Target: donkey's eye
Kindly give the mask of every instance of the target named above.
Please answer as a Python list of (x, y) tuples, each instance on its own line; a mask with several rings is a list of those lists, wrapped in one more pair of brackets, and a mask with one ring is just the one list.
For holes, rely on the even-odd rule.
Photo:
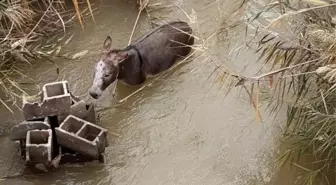
[(111, 76), (111, 74), (105, 74), (104, 77), (106, 77), (106, 78)]

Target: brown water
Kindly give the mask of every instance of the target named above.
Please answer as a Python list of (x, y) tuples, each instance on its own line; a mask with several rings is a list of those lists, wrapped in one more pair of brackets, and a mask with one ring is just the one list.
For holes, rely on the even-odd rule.
[[(178, 67), (129, 99), (123, 105), (100, 112), (101, 125), (113, 133), (109, 135), (110, 146), (105, 150), (105, 164), (92, 163), (61, 166), (57, 172), (40, 175), (32, 175), (0, 181), (0, 184), (104, 184), (130, 185), (169, 184), (218, 185), (292, 184), (295, 178), (291, 172), (283, 171), (278, 175), (274, 162), (278, 150), (277, 139), (279, 133), (277, 126), (283, 121), (284, 115), (279, 113), (279, 118), (272, 118), (264, 108), (266, 105), (261, 104), (262, 123), (255, 121), (255, 112), (250, 103), (247, 94), (235, 87), (227, 94), (227, 87), (215, 75), (210, 76), (215, 68), (215, 63), (225, 64), (230, 70), (248, 75), (254, 75), (261, 65), (256, 63), (257, 57), (253, 51), (245, 50), (238, 51), (245, 41), (244, 24), (217, 35), (213, 35), (225, 23), (229, 24), (241, 19), (245, 16), (257, 13), (253, 8), (258, 9), (258, 3), (244, 12), (233, 15), (233, 10), (241, 3), (229, 0), (219, 1), (185, 0), (159, 1), (164, 5), (176, 5), (151, 12), (151, 16), (166, 20), (178, 19), (188, 21), (184, 13), (175, 6), (179, 6), (197, 22), (192, 25), (199, 39), (196, 44), (202, 44), (207, 53), (199, 52), (183, 66)], [(78, 60), (57, 60), (61, 73), (57, 75), (55, 66), (45, 61), (39, 62), (27, 73), (41, 85), (48, 82), (64, 79), (69, 81), (72, 92), (88, 100), (87, 91), (91, 84), (94, 61), (106, 36), (111, 34), (115, 48), (126, 46), (138, 12), (134, 3), (130, 1), (115, 0), (102, 3), (99, 8), (100, 12), (95, 18), (95, 24), (87, 20), (84, 32), (79, 28), (73, 30), (75, 36), (64, 52), (74, 53), (88, 50), (87, 55)], [(23, 167), (13, 143), (7, 137), (0, 137), (0, 143), (4, 149), (0, 151), (0, 177), (20, 173)], [(109, 87), (101, 99), (96, 101), (97, 109), (102, 109), (116, 105), (111, 95), (113, 88)], [(134, 38), (136, 38), (151, 29), (148, 19), (145, 14), (140, 19)], [(127, 87), (118, 83), (117, 96), (120, 100), (139, 87)], [(2, 119), (18, 122), (22, 119), (20, 113), (13, 116), (2, 110)]]

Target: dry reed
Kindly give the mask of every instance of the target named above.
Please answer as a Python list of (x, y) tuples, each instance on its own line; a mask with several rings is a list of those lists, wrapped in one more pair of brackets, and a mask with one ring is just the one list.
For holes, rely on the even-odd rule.
[[(307, 172), (302, 182), (308, 185), (318, 184), (329, 184), (330, 178), (327, 178), (326, 174), (335, 172), (336, 138), (336, 118), (335, 114), (336, 108), (336, 69), (336, 40), (335, 36), (336, 30), (336, 11), (336, 2), (331, 1), (313, 0), (300, 2), (298, 6), (291, 6), (291, 1), (278, 1), (274, 7), (281, 7), (283, 14), (276, 18), (266, 25), (259, 25), (257, 34), (261, 35), (261, 30), (266, 33), (259, 39), (257, 51), (260, 55), (259, 59), (272, 68), (272, 71), (253, 77), (242, 77), (241, 85), (251, 84), (250, 94), (258, 93), (261, 84), (266, 82), (272, 86), (272, 95), (268, 100), (273, 106), (272, 112), (279, 110), (284, 102), (285, 97), (291, 96), (293, 100), (288, 102), (287, 118), (287, 122), (283, 129), (284, 131), (284, 141), (287, 146), (281, 157), (283, 164), (289, 162)], [(285, 20), (298, 20), (299, 24), (294, 32), (291, 39), (272, 29), (272, 28)], [(304, 167), (295, 162), (305, 155), (313, 156), (312, 168)], [(256, 16), (249, 24), (258, 19)]]
[[(87, 9), (88, 9), (92, 18), (95, 10), (91, 7), (89, 0), (85, 0), (89, 4), (88, 8), (83, 6), (83, 2), (81, 1), (73, 0), (74, 6), (76, 13), (73, 12), (71, 7), (67, 6), (65, 1), (56, 1), (52, 0), (44, 1), (38, 1), (26, 0), (22, 1), (14, 0), (0, 1), (0, 80), (0, 88), (1, 94), (0, 103), (6, 107), (9, 111), (13, 112), (10, 107), (16, 105), (17, 99), (21, 98), (21, 94), (27, 94), (20, 86), (20, 84), (11, 78), (14, 75), (18, 75), (26, 77), (28, 79), (21, 70), (20, 66), (23, 62), (30, 65), (35, 59), (42, 58), (51, 61), (49, 57), (56, 57), (61, 48), (60, 43), (64, 42), (66, 29), (74, 24), (74, 19), (77, 13), (77, 16), (80, 23), (82, 25), (83, 16), (87, 16)], [(53, 43), (47, 44), (50, 40), (47, 39), (51, 37)], [(82, 11), (79, 10), (80, 7), (84, 7)], [(60, 35), (57, 37), (52, 37), (55, 35)], [(39, 42), (43, 40), (48, 42)], [(35, 82), (31, 79), (33, 84)]]

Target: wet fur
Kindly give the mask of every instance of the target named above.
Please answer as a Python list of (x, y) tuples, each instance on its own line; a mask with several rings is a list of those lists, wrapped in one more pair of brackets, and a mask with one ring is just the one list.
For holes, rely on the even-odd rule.
[(170, 68), (178, 59), (186, 57), (190, 53), (191, 49), (190, 46), (194, 44), (194, 39), (192, 35), (192, 30), (187, 23), (180, 21), (175, 21), (158, 27), (137, 40), (131, 45), (123, 49), (112, 49), (112, 39), (108, 36), (103, 44), (105, 51), (104, 51), (100, 61), (95, 65), (95, 72), (93, 84), (89, 92), (93, 98), (98, 98), (107, 87), (117, 79), (129, 85), (137, 85), (143, 83), (148, 76), (154, 76)]
[[(157, 28), (145, 35), (140, 38), (134, 42), (133, 46), (138, 50), (143, 62), (142, 67), (141, 66), (138, 54), (134, 49), (125, 48), (123, 51), (130, 51), (131, 55), (124, 61), (119, 64), (119, 74), (117, 78), (124, 81), (127, 84), (132, 85), (136, 85), (144, 82), (148, 75), (154, 76), (161, 72), (166, 70), (172, 66), (176, 61), (177, 59), (182, 58), (188, 55), (192, 48), (185, 45), (190, 45), (190, 46), (194, 44), (194, 38), (190, 35), (192, 34), (192, 30), (188, 24), (180, 21), (176, 21), (161, 26)], [(176, 29), (179, 29), (189, 34), (183, 33)]]

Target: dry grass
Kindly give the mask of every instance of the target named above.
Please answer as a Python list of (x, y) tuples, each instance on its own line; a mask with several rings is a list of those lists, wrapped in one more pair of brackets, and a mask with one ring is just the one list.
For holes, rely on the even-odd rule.
[[(59, 54), (61, 47), (60, 43), (64, 43), (65, 37), (66, 29), (74, 24), (75, 14), (83, 27), (82, 19), (89, 14), (93, 17), (93, 10), (89, 1), (87, 0), (88, 6), (84, 4), (85, 2), (74, 0), (73, 1), (76, 14), (74, 13), (73, 8), (66, 5), (66, 1), (56, 1), (52, 0), (44, 1), (34, 1), (28, 0), (22, 1), (16, 0), (0, 1), (0, 36), (1, 40), (0, 45), (0, 89), (1, 93), (0, 103), (4, 105), (8, 110), (12, 112), (10, 108), (12, 105), (16, 105), (17, 100), (21, 98), (21, 94), (27, 94), (21, 87), (20, 89), (20, 84), (10, 77), (17, 75), (23, 76), (29, 79), (20, 68), (21, 63), (29, 64), (36, 59), (41, 58), (51, 62), (50, 57), (54, 57)], [(52, 37), (55, 35), (60, 35), (57, 37)], [(81, 12), (80, 7), (84, 8)], [(35, 82), (31, 79), (33, 84)]]
[[(269, 99), (273, 114), (282, 107), (284, 102), (290, 95), (291, 101), (287, 102), (289, 105), (287, 113), (287, 123), (284, 128), (284, 141), (287, 147), (282, 156), (283, 162), (289, 162), (302, 169), (307, 172), (303, 182), (310, 185), (317, 184), (329, 184), (326, 174), (335, 173), (336, 137), (336, 69), (335, 71), (336, 63), (336, 2), (332, 1), (312, 0), (301, 2), (296, 6), (291, 6), (291, 1), (279, 1), (271, 3), (268, 7), (276, 8), (280, 8), (282, 14), (267, 24), (257, 26), (257, 37), (259, 37), (257, 51), (260, 55), (259, 60), (264, 62), (265, 66), (271, 67), (272, 71), (253, 77), (247, 77), (239, 76), (241, 79), (239, 85), (243, 85), (250, 95), (258, 98), (253, 98), (253, 104), (258, 113), (258, 104), (259, 90), (264, 83), (268, 84), (271, 88), (272, 93)], [(293, 20), (297, 21), (298, 25), (293, 30), (293, 34), (290, 39), (282, 33), (275, 30), (277, 26)], [(301, 166), (295, 162), (305, 155), (313, 156), (312, 167), (310, 168)], [(257, 17), (271, 9), (265, 7), (265, 11), (257, 15)], [(253, 21), (259, 19), (255, 16), (249, 24), (253, 24)], [(247, 86), (251, 85), (250, 91)]]

